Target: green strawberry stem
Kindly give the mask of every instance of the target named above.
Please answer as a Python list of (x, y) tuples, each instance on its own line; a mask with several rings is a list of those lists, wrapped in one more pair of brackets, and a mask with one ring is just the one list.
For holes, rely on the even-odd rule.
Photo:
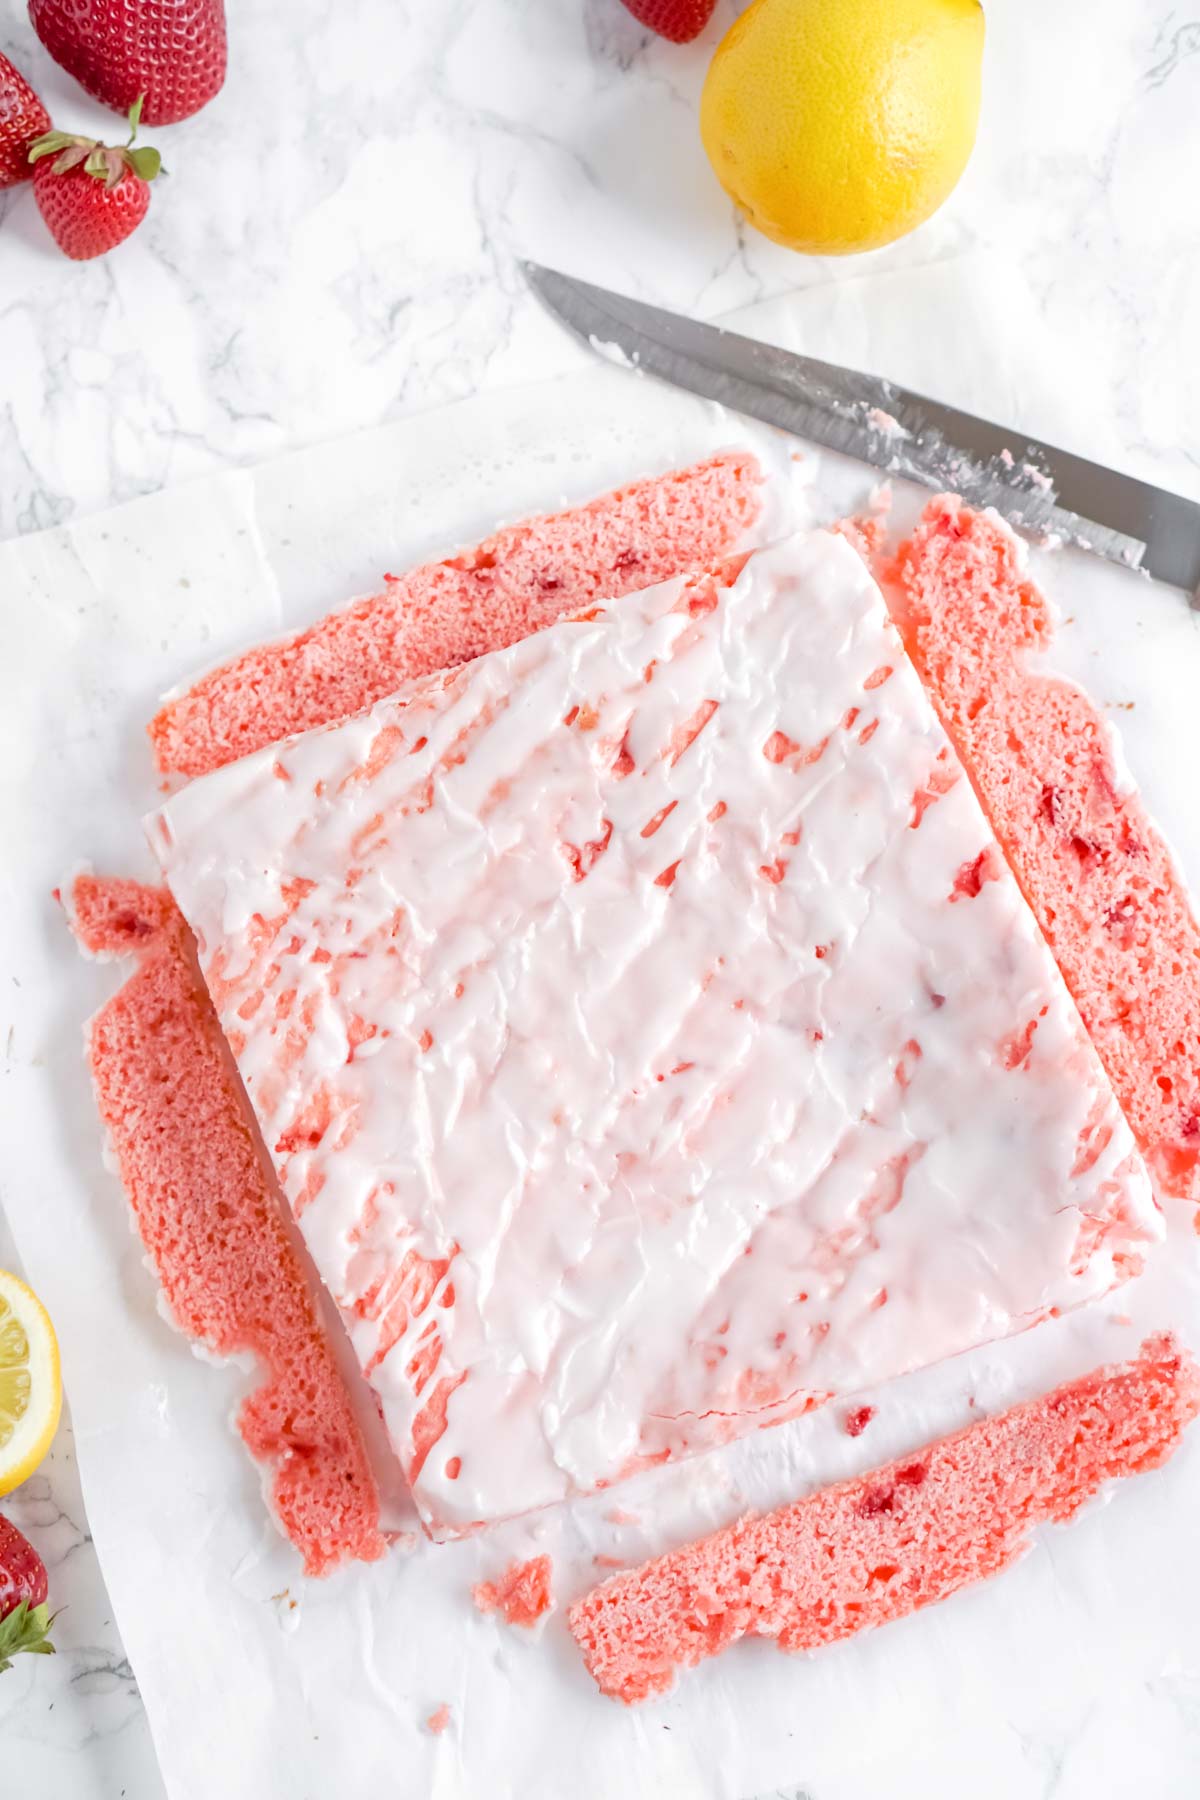
[(55, 1655), (55, 1647), (49, 1640), (48, 1633), (57, 1615), (51, 1616), (45, 1603), (31, 1608), (27, 1599), (22, 1601), (0, 1621), (0, 1674), (12, 1668), (12, 1658), (21, 1653), (44, 1655)]
[(150, 146), (135, 146), (144, 98), (141, 94), (129, 110), (130, 135), (124, 146), (111, 148), (90, 137), (52, 130), (37, 137), (28, 149), (28, 161), (33, 164), (45, 156), (54, 156), (53, 173), (63, 175), (82, 165), (84, 173), (104, 182), (108, 188), (114, 187), (128, 170), (145, 182), (152, 182), (163, 170), (159, 151)]

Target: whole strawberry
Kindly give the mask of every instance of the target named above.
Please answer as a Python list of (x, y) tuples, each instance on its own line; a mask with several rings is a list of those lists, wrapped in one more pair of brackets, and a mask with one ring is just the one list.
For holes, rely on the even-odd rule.
[(8, 188), (30, 177), (28, 151), (33, 140), (50, 129), (51, 121), (43, 104), (25, 79), (4, 55), (0, 53), (0, 189)]
[(146, 124), (174, 123), (199, 111), (220, 89), (225, 79), (227, 54), (224, 0), (29, 0), (30, 18), (39, 37), (53, 58), (95, 98), (124, 115), (139, 96), (144, 96), (143, 115)]
[(90, 138), (52, 130), (36, 140), (27, 154), (34, 165), (34, 199), (59, 247), (72, 259), (85, 260), (104, 254), (126, 239), (146, 215), (150, 198), (150, 185), (162, 168), (158, 151), (148, 146), (135, 146), (141, 103), (136, 101), (130, 111), (131, 136), (124, 147), (108, 147)]
[(676, 43), (690, 42), (702, 32), (714, 10), (715, 0), (623, 0), (626, 7), (640, 23), (664, 37)]
[(47, 1635), (52, 1622), (46, 1606), (48, 1584), (45, 1566), (29, 1542), (9, 1520), (0, 1515), (0, 1674), (12, 1667), (11, 1660), (18, 1653), (55, 1654)]

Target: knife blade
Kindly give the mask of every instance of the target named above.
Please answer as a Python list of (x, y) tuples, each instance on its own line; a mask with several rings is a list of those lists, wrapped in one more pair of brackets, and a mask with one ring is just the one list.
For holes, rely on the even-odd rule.
[(640, 302), (529, 261), (521, 265), (530, 287), (557, 320), (595, 351), (712, 401), (934, 490), (958, 493), (973, 507), (993, 507), (1012, 524), (1037, 539), (1071, 543), (1187, 591), (1195, 603), (1200, 584), (1200, 504), (905, 389), (896, 383), (792, 352)]

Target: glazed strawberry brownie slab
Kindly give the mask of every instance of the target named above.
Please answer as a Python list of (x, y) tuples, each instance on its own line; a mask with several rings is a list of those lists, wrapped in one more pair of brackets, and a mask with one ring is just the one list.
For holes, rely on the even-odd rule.
[(817, 532), (753, 556), (740, 571), (668, 583), (416, 684), (344, 724), (293, 739), (193, 782), (149, 822), (168, 881), (196, 935), (205, 976), (288, 1199), (347, 1324), (429, 1528), (445, 1535), (616, 1480), (646, 1463), (695, 1451), (1083, 1302), (1134, 1272), (1160, 1225), (1142, 1164), (1067, 992), (865, 569), (842, 540)]

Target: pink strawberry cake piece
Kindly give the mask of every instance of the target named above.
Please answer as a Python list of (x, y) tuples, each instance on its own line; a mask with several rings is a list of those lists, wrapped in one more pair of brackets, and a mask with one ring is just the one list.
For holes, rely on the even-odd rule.
[(1074, 684), (1039, 673), (1030, 661), (1052, 641), (1049, 604), (1027, 575), (1023, 547), (1001, 522), (945, 497), (931, 504), (898, 561), (899, 608), (914, 659), (971, 774), (1000, 841), (1049, 942), (1150, 1167), (1164, 1191), (1200, 1202), (1200, 930), (1172, 854), (1115, 759), (1113, 733), (1094, 702)]
[(761, 469), (752, 454), (731, 451), (672, 473), (637, 481), (583, 506), (508, 527), (461, 555), (386, 579), (384, 592), (356, 601), (290, 638), (250, 650), (169, 699), (149, 727), (157, 766), (165, 774), (196, 776), (301, 730), (348, 717), (393, 692), (406, 681), (492, 651), (599, 601), (643, 588), (685, 570), (707, 568), (738, 547), (760, 512)]
[(289, 1203), (343, 1316), (429, 1530), (442, 1536), (600, 1486), (649, 1463), (693, 1452), (1088, 1300), (1133, 1273), (1160, 1226), (1144, 1169), (1069, 997), (868, 573), (841, 538), (814, 532), (713, 576), (664, 584), (408, 688), (348, 722), (291, 740), (191, 783), (149, 823), (170, 886), (196, 934), (202, 968)]
[(549, 1555), (540, 1555), (524, 1562), (511, 1564), (496, 1581), (479, 1583), (473, 1588), (473, 1601), (481, 1613), (499, 1612), (508, 1624), (530, 1628), (554, 1606), (551, 1585), (552, 1563)]
[(73, 926), (83, 947), (95, 955), (136, 957), (138, 969), (90, 1022), (88, 1050), (96, 1097), (143, 1242), (153, 1260), (172, 1319), (188, 1337), (225, 1357), (251, 1352), (263, 1377), (240, 1411), (238, 1425), (249, 1452), (263, 1466), (275, 1515), (312, 1575), (324, 1574), (347, 1559), (375, 1560), (385, 1552), (376, 1487), (359, 1424), (318, 1312), (314, 1289), (286, 1232), (274, 1181), (255, 1144), (253, 1122), (227, 1060), (218, 1023), (190, 953), (190, 935), (169, 894), (136, 883), (87, 877), (77, 880), (69, 900)]
[(822, 1490), (769, 1514), (751, 1517), (603, 1583), (571, 1607), (568, 1624), (601, 1691), (630, 1704), (669, 1690), (677, 1674), (750, 1635), (769, 1637), (785, 1652), (808, 1652), (911, 1613), (1008, 1567), (1027, 1551), (1035, 1526), (1071, 1519), (1105, 1482), (1159, 1467), (1171, 1456), (1200, 1408), (1200, 1369), (1169, 1338), (1148, 1341), (1137, 1360), (1099, 1371), (855, 1479)]

